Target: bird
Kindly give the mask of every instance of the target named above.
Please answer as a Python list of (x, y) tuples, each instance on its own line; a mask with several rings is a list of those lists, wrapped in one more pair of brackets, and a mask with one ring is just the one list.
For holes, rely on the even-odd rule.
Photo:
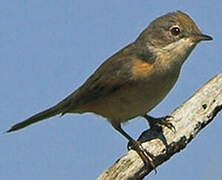
[(132, 137), (122, 129), (122, 124), (136, 117), (144, 117), (152, 128), (158, 125), (163, 125), (173, 129), (174, 127), (168, 115), (158, 118), (153, 118), (147, 114), (163, 100), (174, 86), (178, 79), (182, 66), (189, 55), (199, 42), (203, 41), (212, 40), (211, 36), (201, 33), (198, 27), (188, 14), (181, 11), (174, 11), (161, 16), (152, 21), (139, 35), (133, 42), (129, 44), (107, 59), (79, 88), (55, 105), (43, 111), (32, 116), (27, 119), (12, 126), (7, 133), (19, 130), (34, 123), (50, 118), (56, 115), (64, 115), (68, 113), (79, 113), (81, 114), (90, 112), (103, 117), (107, 119), (111, 126), (127, 139), (132, 147), (140, 156), (145, 164), (149, 164), (155, 169), (155, 165), (152, 155), (144, 149), (141, 142), (132, 138)]

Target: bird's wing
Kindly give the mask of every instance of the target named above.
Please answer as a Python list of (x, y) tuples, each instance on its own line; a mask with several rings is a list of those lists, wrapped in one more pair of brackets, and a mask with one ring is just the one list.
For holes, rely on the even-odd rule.
[(143, 74), (148, 72), (153, 62), (153, 54), (148, 51), (140, 51), (144, 49), (131, 50), (127, 50), (131, 47), (127, 47), (113, 56), (111, 57), (100, 66), (89, 78), (72, 96), (73, 99), (72, 104), (70, 107), (71, 109), (76, 107), (90, 103), (98, 98), (102, 98), (115, 92), (119, 89), (125, 85), (129, 85), (133, 86), (136, 82), (138, 76), (143, 76)]
[(91, 76), (89, 78), (80, 88), (76, 91), (74, 99), (74, 104), (79, 105), (81, 105), (89, 103), (95, 100), (95, 99), (102, 98), (108, 94), (112, 94), (111, 93), (116, 91), (125, 84), (129, 83), (133, 81), (133, 79), (131, 71), (133, 60), (132, 58), (126, 57), (124, 58), (120, 58), (110, 59), (100, 66), (98, 70)]

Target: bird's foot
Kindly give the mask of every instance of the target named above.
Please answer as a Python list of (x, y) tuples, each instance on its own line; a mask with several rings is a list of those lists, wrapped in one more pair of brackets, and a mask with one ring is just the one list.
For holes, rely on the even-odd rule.
[(150, 127), (153, 128), (157, 126), (164, 126), (168, 128), (174, 132), (174, 133), (176, 132), (176, 128), (175, 127), (170, 121), (172, 118), (173, 120), (173, 116), (168, 115), (163, 117), (157, 118), (152, 117), (147, 115), (145, 115), (144, 118), (146, 118), (149, 123)]
[(143, 161), (145, 165), (146, 166), (150, 165), (154, 170), (156, 175), (157, 172), (156, 167), (154, 161), (154, 156), (145, 149), (143, 147), (141, 142), (139, 141), (131, 140), (130, 142), (129, 140), (128, 147), (127, 145), (128, 150), (132, 149), (136, 151)]

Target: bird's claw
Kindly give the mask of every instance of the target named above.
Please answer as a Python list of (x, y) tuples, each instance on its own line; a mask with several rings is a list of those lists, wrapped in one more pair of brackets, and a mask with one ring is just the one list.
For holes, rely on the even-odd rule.
[(161, 125), (165, 126), (171, 130), (175, 133), (176, 132), (176, 128), (175, 127), (170, 121), (170, 119), (173, 119), (173, 116), (167, 115), (167, 116), (160, 118), (157, 119), (158, 122), (157, 123)]
[(154, 159), (155, 157), (145, 149), (143, 147), (141, 142), (139, 141), (131, 140), (130, 142), (129, 140), (128, 147), (127, 145), (128, 150), (132, 149), (136, 151), (143, 161), (145, 165), (146, 166), (150, 165), (154, 170), (156, 175), (157, 172), (156, 167), (154, 161)]
[(157, 118), (152, 117), (147, 115), (145, 115), (144, 118), (146, 118), (149, 123), (150, 127), (153, 128), (157, 126), (161, 126), (161, 125), (166, 127), (173, 131), (175, 134), (176, 130), (176, 129), (174, 125), (169, 121), (174, 118), (173, 116), (169, 115), (163, 117)]

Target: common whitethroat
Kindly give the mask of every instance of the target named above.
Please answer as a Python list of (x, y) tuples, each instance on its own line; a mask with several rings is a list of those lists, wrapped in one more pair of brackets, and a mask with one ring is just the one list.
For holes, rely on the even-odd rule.
[(135, 140), (122, 129), (121, 124), (138, 116), (146, 118), (151, 127), (161, 124), (173, 129), (173, 126), (168, 117), (156, 118), (147, 115), (147, 113), (162, 101), (173, 87), (178, 78), (182, 65), (196, 45), (201, 41), (206, 40), (213, 40), (210, 36), (201, 33), (199, 29), (192, 19), (186, 14), (180, 11), (167, 14), (156, 19), (139, 35), (137, 39), (106, 60), (86, 81), (83, 85), (63, 100), (54, 106), (31, 117), (11, 127), (7, 132), (15, 131), (42, 120), (47, 119), (58, 114), (63, 115), (67, 113), (82, 113), (91, 112), (106, 118), (115, 129), (121, 134), (128, 139), (131, 146), (140, 156), (145, 163), (150, 163), (155, 169), (155, 166), (150, 154), (143, 148), (140, 142)]

